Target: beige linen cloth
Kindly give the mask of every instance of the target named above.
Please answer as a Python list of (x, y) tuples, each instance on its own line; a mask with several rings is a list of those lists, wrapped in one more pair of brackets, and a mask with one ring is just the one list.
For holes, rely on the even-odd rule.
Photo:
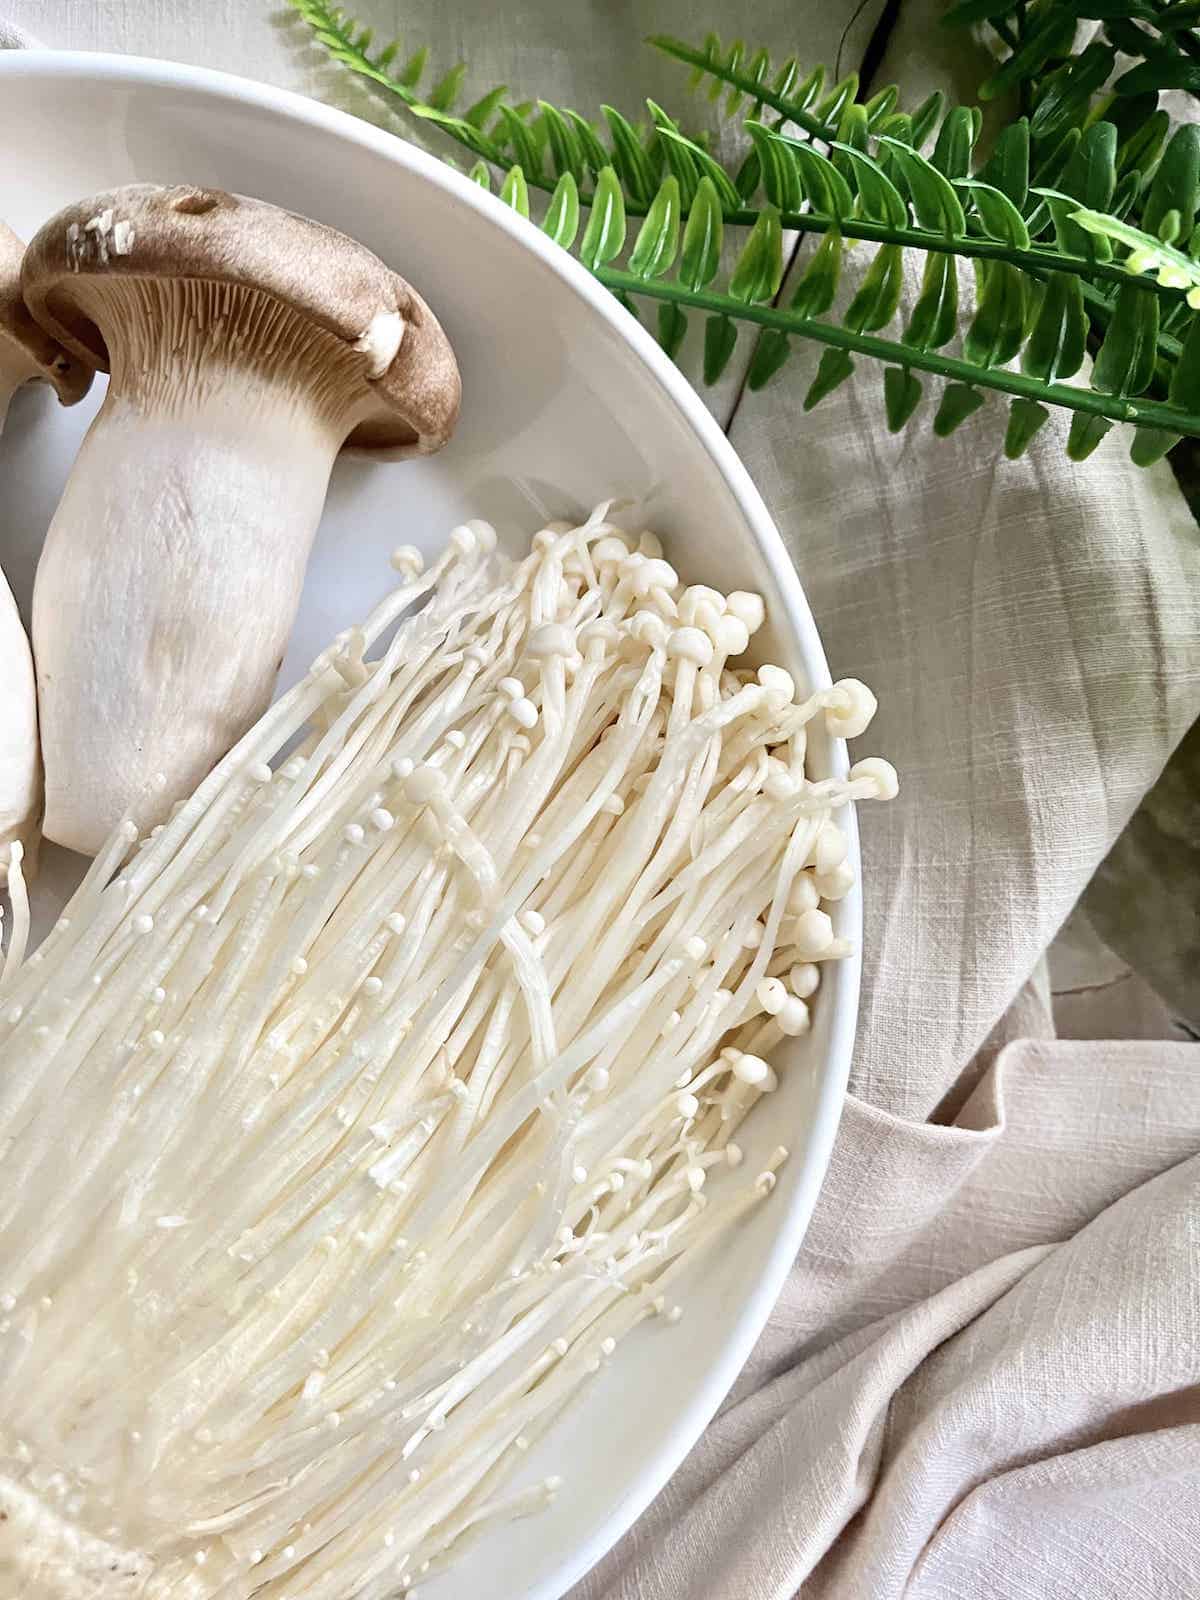
[[(1167, 469), (1139, 474), (1113, 437), (1082, 467), (1066, 461), (1058, 417), (1023, 462), (998, 460), (996, 402), (945, 443), (920, 427), (894, 439), (883, 427), (880, 374), (868, 366), (811, 415), (801, 405), (815, 359), (797, 354), (775, 385), (740, 401), (729, 432), (785, 534), (817, 616), (835, 675), (855, 672), (880, 693), (870, 744), (897, 761), (904, 786), (896, 804), (863, 817), (867, 965), (857, 1057), (833, 1162), (803, 1249), (758, 1348), (721, 1414), (638, 1526), (576, 1591), (575, 1600), (1112, 1600), (1200, 1597), (1200, 1045), (1055, 1042), (1040, 958), (1125, 822), (1200, 709), (1200, 537)], [(929, 11), (905, 8), (880, 78), (922, 90), (937, 80)]]
[[(861, 675), (881, 698), (870, 747), (894, 759), (904, 778), (900, 800), (862, 817), (867, 916), (864, 1003), (852, 1085), (828, 1178), (802, 1252), (762, 1340), (719, 1417), (639, 1524), (575, 1591), (571, 1600), (1184, 1600), (1200, 1596), (1200, 1045), (1056, 1042), (1046, 997), (1042, 953), (1200, 706), (1200, 537), (1166, 467), (1138, 473), (1114, 436), (1082, 467), (1067, 462), (1058, 417), (1019, 464), (998, 460), (998, 402), (942, 443), (923, 424), (894, 439), (884, 431), (880, 375), (869, 365), (811, 415), (801, 405), (816, 358), (800, 351), (768, 390), (739, 396), (738, 371), (711, 400), (770, 506), (800, 569), (836, 674)], [(440, 60), (462, 53), (488, 78), (590, 107), (609, 94), (631, 111), (637, 90), (687, 105), (681, 77), (629, 43), (656, 28), (697, 39), (709, 24), (817, 60), (842, 52), (843, 69), (857, 64), (879, 8), (780, 3), (700, 9), (685, 0), (506, 7), (461, 0), (398, 9)], [(982, 64), (938, 33), (929, 7), (905, 1), (880, 75), (916, 97), (937, 81), (970, 96)], [(68, 0), (69, 29), (49, 42), (154, 50), (160, 41)], [(381, 32), (396, 27), (395, 6), (356, 5)], [(12, 5), (17, 20), (43, 30), (39, 5)], [(275, 75), (313, 93), (331, 85), (310, 77)]]

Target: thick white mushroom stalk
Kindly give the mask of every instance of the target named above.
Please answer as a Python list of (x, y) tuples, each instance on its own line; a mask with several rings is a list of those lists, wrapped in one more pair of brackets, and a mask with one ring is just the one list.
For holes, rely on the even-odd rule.
[(855, 681), (803, 696), (783, 670), (733, 665), (764, 616), (758, 597), (682, 587), (649, 534), (634, 545), (600, 510), (582, 528), (546, 528), (517, 565), (499, 559), (490, 527), (468, 523), (428, 573), (414, 550), (396, 553), (403, 584), (362, 626), (344, 633), (163, 825), (138, 842), (132, 821), (111, 840), (41, 949), (24, 959), (27, 923), (20, 894), (0, 987), (0, 1134), (4, 1149), (0, 1275), (0, 1591), (32, 1600), (351, 1600), (409, 1595), (481, 1525), (546, 1504), (557, 1480), (514, 1489), (525, 1450), (646, 1319), (678, 1320), (680, 1274), (771, 1190), (783, 1148), (760, 1169), (741, 1159), (738, 1125), (777, 1081), (766, 1057), (781, 1037), (805, 1032), (820, 962), (847, 953), (823, 907), (851, 886), (837, 808), (895, 792), (887, 762), (861, 761), (841, 783), (805, 777), (805, 732), (817, 717), (847, 736), (863, 731), (875, 702)]

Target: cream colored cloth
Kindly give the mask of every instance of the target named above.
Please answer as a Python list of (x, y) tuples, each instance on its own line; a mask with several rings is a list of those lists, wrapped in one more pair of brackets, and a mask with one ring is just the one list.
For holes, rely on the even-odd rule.
[[(925, 423), (895, 439), (884, 430), (880, 373), (868, 365), (812, 414), (801, 408), (816, 356), (797, 352), (775, 385), (740, 400), (730, 433), (782, 529), (801, 572), (836, 675), (852, 671), (877, 687), (881, 708), (870, 741), (903, 771), (901, 799), (862, 818), (867, 906), (864, 1002), (852, 1086), (828, 1178), (803, 1249), (764, 1336), (722, 1413), (639, 1525), (575, 1591), (572, 1600), (1185, 1600), (1200, 1595), (1200, 1045), (1054, 1042), (1041, 958), (1075, 901), (1200, 707), (1200, 536), (1166, 468), (1139, 474), (1115, 435), (1082, 467), (1064, 457), (1065, 419), (1055, 418), (1023, 462), (997, 459), (1004, 414), (997, 399), (945, 443), (927, 431), (937, 395), (924, 401)], [(930, 80), (931, 13), (908, 5), (883, 79)]]
[(790, 1282), (730, 1402), (640, 1525), (575, 1593), (612, 1600), (873, 1600), (1021, 1600), (1188, 1599), (1200, 1592), (1200, 1389), (1196, 1388), (1200, 1292), (1200, 1078), (1193, 1046), (1018, 1041), (1003, 1050), (952, 1126), (915, 1125), (852, 1098), (814, 1222)]
[(863, 818), (867, 973), (852, 1091), (817, 1212), (785, 1292), (728, 1405), (638, 1527), (578, 1588), (572, 1600), (1028, 1600), (1190, 1600), (1200, 1593), (1200, 1045), (1055, 1042), (1041, 975), (1041, 955), (1125, 821), (1200, 707), (1200, 540), (1167, 472), (1136, 473), (1112, 439), (1083, 467), (1066, 462), (1057, 420), (1025, 463), (1003, 464), (980, 416), (947, 443), (882, 429), (878, 373), (866, 370), (812, 415), (800, 407), (812, 363), (796, 356), (797, 371), (740, 406), (731, 433), (791, 543), (837, 674), (854, 668), (881, 693), (871, 742), (902, 767), (901, 799)]
[[(765, 1334), (722, 1413), (639, 1525), (575, 1591), (571, 1600), (1195, 1600), (1200, 1577), (1200, 1046), (1056, 1043), (1045, 998), (1043, 952), (1200, 705), (1200, 539), (1166, 468), (1136, 473), (1115, 436), (1082, 468), (1066, 462), (1059, 418), (1021, 464), (998, 460), (999, 401), (943, 443), (922, 423), (896, 440), (883, 430), (880, 373), (869, 366), (811, 415), (801, 409), (815, 357), (803, 351), (761, 395), (739, 392), (752, 341), (743, 336), (726, 382), (710, 399), (759, 485), (797, 559), (835, 671), (873, 683), (882, 703), (870, 747), (895, 758), (905, 782), (900, 800), (862, 817), (867, 891), (866, 984), (857, 1060), (832, 1166), (804, 1247)], [(705, 101), (687, 101), (684, 75), (632, 44), (652, 30), (699, 38), (709, 25), (804, 57), (856, 65), (881, 7), (774, 0), (697, 9), (689, 0), (526, 0), (516, 9), (484, 0), (367, 0), (352, 8), (382, 36), (403, 25), (443, 63), (465, 55), (478, 89), (496, 81), (589, 107), (610, 96), (631, 113), (641, 92), (705, 116)], [(384, 121), (378, 104), (324, 68), (262, 4), (96, 6), (83, 0), (10, 0), (6, 10), (55, 45), (177, 55), (327, 95)], [(968, 94), (981, 72), (970, 43), (939, 36), (928, 6), (904, 0), (882, 82), (900, 76), (911, 99), (939, 82)]]

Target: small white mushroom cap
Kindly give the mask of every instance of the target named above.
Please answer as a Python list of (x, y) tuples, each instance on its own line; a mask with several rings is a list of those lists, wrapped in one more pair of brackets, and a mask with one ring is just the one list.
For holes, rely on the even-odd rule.
[(869, 688), (858, 680), (848, 678), (838, 682), (825, 695), (825, 720), (829, 731), (836, 736), (845, 739), (855, 738), (861, 735), (869, 725), (877, 708), (876, 697)]
[(860, 761), (850, 768), (848, 776), (852, 783), (872, 784), (871, 798), (886, 800), (894, 799), (899, 791), (899, 779), (895, 767), (882, 757), (869, 757)]

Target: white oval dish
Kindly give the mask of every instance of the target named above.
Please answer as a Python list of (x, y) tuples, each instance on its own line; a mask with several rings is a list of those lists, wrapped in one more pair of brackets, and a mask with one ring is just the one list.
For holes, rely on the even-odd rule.
[[(366, 242), (427, 295), (455, 344), (465, 381), (462, 423), (452, 445), (432, 460), (386, 466), (338, 462), (281, 682), (290, 682), (336, 631), (363, 614), (389, 584), (388, 551), (402, 541), (433, 550), (457, 521), (483, 515), (514, 546), (546, 517), (581, 512), (613, 492), (636, 496), (686, 581), (761, 590), (772, 622), (762, 650), (812, 686), (829, 683), (824, 654), (798, 580), (778, 533), (746, 472), (698, 397), (640, 326), (566, 254), (476, 185), (388, 133), (296, 95), (211, 71), (132, 58), (45, 52), (0, 52), (0, 215), (25, 237), (65, 202), (130, 181), (189, 182), (244, 192), (321, 219)], [(811, 1034), (789, 1044), (769, 1117), (752, 1117), (743, 1141), (750, 1166), (783, 1139), (792, 1151), (773, 1194), (694, 1275), (679, 1328), (647, 1323), (530, 1456), (527, 1477), (562, 1474), (563, 1488), (551, 1510), (482, 1535), (446, 1574), (421, 1585), (422, 1600), (458, 1600), (481, 1594), (515, 1600), (556, 1600), (606, 1552), (657, 1494), (717, 1409), (760, 1333), (802, 1239), (830, 1156), (852, 1052), (860, 973), (858, 956), (826, 967)], [(0, 445), (0, 557), (25, 614), (39, 545), (78, 444), (101, 398), (102, 381), (80, 407), (64, 412), (45, 391), (19, 394)], [(39, 892), (41, 917), (52, 916), (78, 865), (63, 852), (48, 850)], [(811, 749), (820, 774), (845, 773), (845, 747), (815, 740)], [(837, 933), (859, 941), (861, 903), (856, 889), (837, 908)], [(852, 864), (859, 866), (853, 815), (846, 816)]]

